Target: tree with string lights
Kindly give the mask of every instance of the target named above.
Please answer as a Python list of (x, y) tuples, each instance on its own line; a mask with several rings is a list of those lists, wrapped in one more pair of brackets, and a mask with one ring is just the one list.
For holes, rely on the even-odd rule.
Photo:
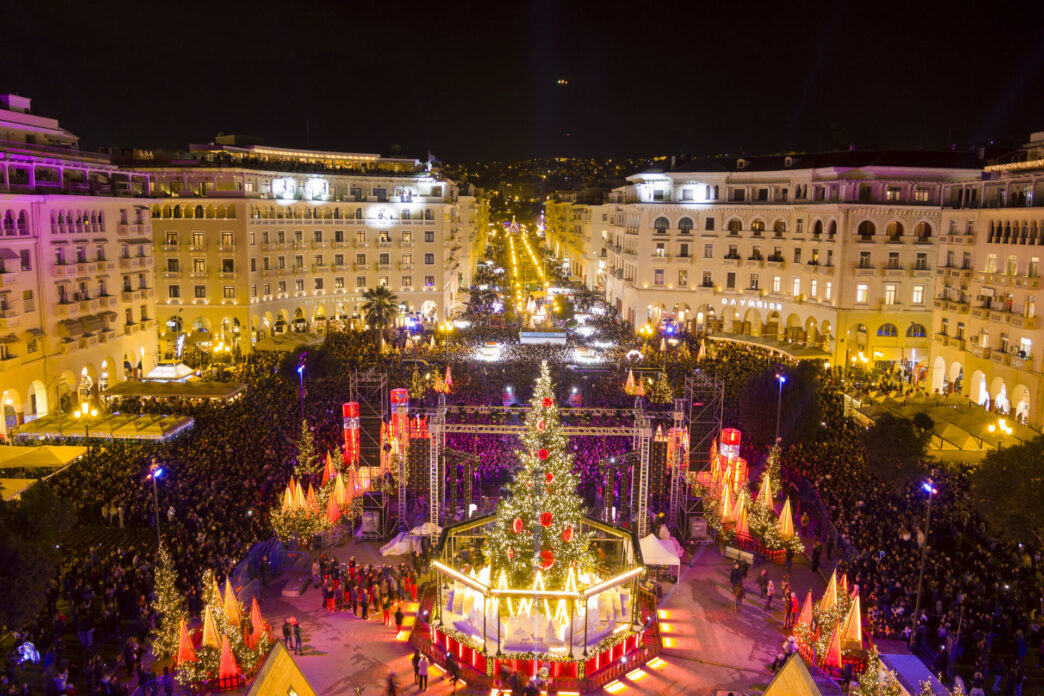
[(509, 493), (498, 507), (496, 520), (485, 548), (491, 567), (491, 578), (499, 578), (504, 570), (511, 587), (530, 589), (540, 571), (545, 587), (550, 590), (564, 588), (571, 568), (577, 573), (591, 569), (590, 533), (581, 531), (584, 504), (576, 491), (578, 479), (572, 468), (572, 456), (566, 452), (566, 437), (563, 432), (548, 367), (544, 361), (535, 389), (531, 408), (525, 418), (522, 448), (517, 454), (520, 466), (508, 487)]

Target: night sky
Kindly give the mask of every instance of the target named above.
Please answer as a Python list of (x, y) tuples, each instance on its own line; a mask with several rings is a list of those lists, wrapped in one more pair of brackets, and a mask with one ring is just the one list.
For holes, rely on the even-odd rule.
[(632, 156), (678, 153), (767, 153), (847, 147), (939, 147), (1023, 143), (1031, 131), (1044, 129), (1044, 2), (881, 3), (629, 2), (568, 3), (340, 1), (312, 2), (70, 2), (2, 0), (0, 10), (0, 89), (32, 97), (34, 112), (59, 118), (63, 126), (81, 136), (83, 146), (185, 147), (190, 142), (208, 142), (220, 131), (263, 136), (270, 144), (425, 156), (429, 149), (445, 161), (563, 155)]

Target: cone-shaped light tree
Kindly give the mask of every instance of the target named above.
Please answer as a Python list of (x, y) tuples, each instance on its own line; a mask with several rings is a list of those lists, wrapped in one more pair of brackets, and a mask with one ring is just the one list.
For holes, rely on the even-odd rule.
[(499, 504), (495, 525), (487, 541), (487, 552), (491, 566), (491, 579), (499, 579), (503, 570), (512, 588), (531, 589), (539, 571), (547, 590), (563, 590), (571, 567), (577, 572), (591, 570), (590, 533), (581, 532), (583, 499), (575, 492), (579, 481), (572, 469), (572, 456), (566, 452), (566, 443), (547, 365), (543, 362), (534, 393), (532, 407), (526, 416), (521, 450), (517, 454), (520, 466), (508, 487), (510, 494)]
[(176, 575), (170, 555), (165, 546), (160, 546), (155, 571), (155, 605), (160, 621), (153, 634), (153, 651), (158, 657), (163, 658), (173, 655), (179, 646), (181, 623), (186, 615), (184, 611), (184, 594), (179, 591), (176, 584)]

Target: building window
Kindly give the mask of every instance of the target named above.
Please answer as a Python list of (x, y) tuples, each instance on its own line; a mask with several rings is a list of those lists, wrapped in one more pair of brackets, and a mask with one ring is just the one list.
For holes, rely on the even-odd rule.
[(334, 278), (334, 288), (343, 290), (345, 286), (344, 285), (344, 276), (339, 276)]
[(412, 276), (408, 275), (403, 275), (401, 278), (401, 283), (402, 287), (406, 288), (408, 287), (412, 287)]
[(176, 285), (172, 285), (168, 287), (168, 297), (171, 299), (177, 299), (181, 297), (180, 286)]
[(856, 292), (856, 303), (865, 304), (868, 300), (868, 284), (858, 284)]
[(193, 272), (198, 273), (205, 273), (205, 259), (201, 258), (193, 258)]
[(707, 217), (705, 220), (705, 231), (711, 231), (715, 230), (715, 219), (711, 217)]
[(794, 251), (794, 263), (801, 263), (801, 252), (802, 252), (801, 248), (795, 248)]
[(880, 325), (877, 331), (877, 335), (881, 337), (893, 337), (897, 336), (897, 329), (894, 324), (888, 323)]
[(664, 269), (655, 269), (654, 274), (654, 284), (658, 286), (664, 285), (664, 277), (665, 279)]
[(314, 280), (314, 290), (323, 290), (324, 286), (324, 279), (320, 277), (316, 277)]
[(736, 276), (735, 272), (728, 272), (726, 275), (726, 287), (729, 289), (734, 289), (735, 287)]
[(759, 287), (759, 274), (755, 273), (750, 273), (750, 281), (749, 288), (756, 291)]
[(703, 271), (702, 280), (702, 287), (713, 287), (712, 271)]
[(222, 273), (231, 273), (235, 272), (234, 263), (234, 259), (222, 259)]
[(255, 285), (251, 285), (251, 297), (254, 299), (258, 298), (257, 297), (257, 286)]
[(424, 253), (424, 261), (425, 265), (434, 265), (435, 261), (435, 257), (434, 253)]
[(286, 283), (285, 281), (279, 281), (277, 288), (279, 294), (286, 294), (287, 290)]
[(913, 288), (912, 296), (911, 300), (913, 305), (919, 305), (923, 304), (924, 298), (924, 285), (914, 285)]
[(234, 245), (233, 238), (233, 233), (230, 231), (221, 231), (221, 245), (225, 247), (230, 247)]
[(704, 259), (713, 259), (713, 244), (704, 244)]
[(929, 189), (922, 187), (916, 187), (914, 196), (916, 202), (927, 202), (929, 199)]
[(366, 276), (356, 276), (356, 288), (365, 288), (367, 285), (367, 280)]
[(424, 278), (425, 289), (429, 290), (434, 288), (435, 284), (435, 276), (431, 275), (426, 275)]
[(896, 292), (897, 286), (894, 284), (886, 284), (884, 290), (884, 304), (889, 305), (894, 305), (896, 302)]
[(366, 244), (366, 235), (365, 231), (356, 231), (356, 244)]
[(800, 295), (801, 281), (800, 277), (794, 277), (792, 280), (792, 295), (796, 297)]
[(177, 232), (172, 231), (168, 231), (166, 234), (166, 246), (178, 246), (178, 237)]
[(171, 273), (175, 273), (179, 272), (179, 258), (167, 258), (167, 272)]
[(302, 279), (297, 279), (295, 282), (295, 288), (297, 292), (303, 292), (304, 290), (304, 280)]
[(379, 254), (379, 265), (385, 266), (390, 264), (390, 253), (383, 252)]
[(192, 242), (193, 246), (199, 247), (203, 247), (205, 244), (204, 237), (204, 233), (201, 231), (193, 231), (192, 234)]
[(817, 298), (818, 290), (818, 280), (812, 279), (810, 282), (810, 295), (813, 299)]
[(859, 254), (858, 268), (864, 269), (868, 269), (872, 268), (871, 263), (871, 255), (869, 251), (861, 251)]
[(250, 262), (250, 271), (252, 272), (256, 272), (256, 258), (251, 257)]
[(223, 286), (223, 299), (235, 299), (235, 286)]
[(781, 276), (775, 275), (777, 276), (773, 276), (772, 288), (772, 292), (778, 294), (781, 292)]
[(378, 276), (378, 286), (380, 287), (387, 288), (389, 285), (389, 277), (385, 275)]
[[(412, 232), (408, 231), (403, 231), (401, 234), (401, 243), (406, 244), (412, 243)], [(404, 214), (408, 214), (408, 211), (404, 211)], [(407, 217), (403, 219), (408, 219)]]
[(424, 243), (435, 243), (435, 232), (430, 230), (424, 232)]
[(826, 282), (824, 299), (828, 301), (831, 300), (832, 292), (832, 281), (828, 281)]
[(681, 289), (688, 285), (688, 270), (678, 270), (678, 285)]
[(655, 256), (662, 258), (665, 256), (665, 244), (662, 242), (656, 242)]
[(194, 288), (194, 297), (197, 299), (206, 299), (207, 294), (205, 285), (195, 285)]

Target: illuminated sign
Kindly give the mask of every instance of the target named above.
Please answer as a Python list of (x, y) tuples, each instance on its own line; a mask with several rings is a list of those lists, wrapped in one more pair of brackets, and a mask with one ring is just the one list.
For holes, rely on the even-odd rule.
[(271, 183), (271, 193), (274, 198), (287, 199), (293, 199), (295, 196), (296, 183), (294, 179), (289, 177), (273, 179)]
[(783, 311), (782, 303), (776, 302), (757, 300), (750, 300), (741, 298), (738, 300), (735, 298), (722, 298), (721, 303), (724, 306), (738, 306), (748, 308), (752, 308), (774, 310)]

